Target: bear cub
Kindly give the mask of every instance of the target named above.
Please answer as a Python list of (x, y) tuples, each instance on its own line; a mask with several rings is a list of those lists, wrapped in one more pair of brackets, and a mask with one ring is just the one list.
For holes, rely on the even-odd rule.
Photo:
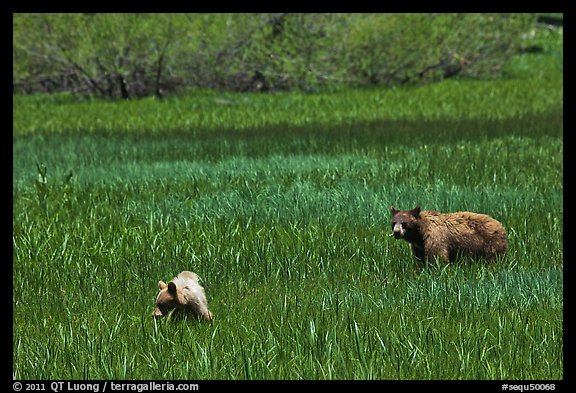
[(192, 314), (201, 316), (204, 320), (211, 321), (213, 316), (208, 308), (206, 296), (203, 288), (199, 283), (199, 278), (195, 273), (188, 271), (184, 271), (180, 273), (167, 284), (163, 281), (159, 281), (159, 287), (160, 291), (157, 297), (153, 314), (154, 317), (161, 317), (166, 316), (173, 310), (187, 314)]
[(410, 243), (414, 257), (420, 261), (433, 262), (435, 258), (439, 258), (445, 262), (453, 262), (459, 254), (464, 254), (476, 257), (481, 257), (491, 261), (506, 253), (508, 246), (507, 234), (502, 224), (487, 215), (469, 212), (441, 213), (433, 210), (421, 211), (420, 205), (411, 210), (401, 211), (391, 206), (392, 235), (397, 239), (403, 239)]

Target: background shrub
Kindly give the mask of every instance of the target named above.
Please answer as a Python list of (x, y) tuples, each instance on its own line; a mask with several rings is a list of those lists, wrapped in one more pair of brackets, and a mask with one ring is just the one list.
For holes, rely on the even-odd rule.
[(125, 98), (155, 95), (160, 97), (166, 92), (176, 92), (183, 87), (205, 87), (231, 91), (310, 90), (341, 85), (392, 85), (410, 83), (424, 83), (460, 76), (483, 78), (499, 76), (508, 59), (521, 48), (523, 35), (535, 26), (536, 16), (530, 14), (309, 14), (270, 13), (266, 14), (13, 14), (13, 90), (17, 92), (58, 91), (85, 92), (102, 97)]

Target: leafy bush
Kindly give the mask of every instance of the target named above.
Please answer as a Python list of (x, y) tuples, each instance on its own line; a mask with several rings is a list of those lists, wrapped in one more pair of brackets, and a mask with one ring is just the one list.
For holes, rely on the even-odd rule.
[(87, 91), (100, 96), (128, 98), (132, 96), (161, 95), (163, 88), (173, 89), (184, 75), (179, 71), (184, 68), (178, 65), (181, 58), (190, 48), (185, 46), (184, 28), (188, 27), (185, 15), (101, 14), (48, 14), (29, 15), (14, 15), (14, 41), (13, 72), (15, 89), (27, 91), (41, 90), (46, 91), (58, 90)]
[(521, 32), (532, 23), (529, 15), (477, 14), (405, 14), (383, 15), (357, 15), (346, 38), (342, 56), (346, 58), (350, 74), (360, 79), (360, 82), (393, 84), (411, 81), (436, 80), (453, 77), (459, 74), (474, 77), (497, 76), (504, 62), (516, 51)]
[(535, 17), (528, 14), (280, 14), (13, 14), (13, 90), (18, 92), (51, 91), (86, 92), (100, 96), (126, 98), (153, 95), (162, 96), (164, 91), (175, 92), (181, 87), (206, 87), (232, 91), (258, 91), (299, 89), (305, 91), (338, 84), (368, 85), (373, 84), (425, 83), (461, 75), (480, 78), (497, 76), (508, 59), (520, 45), (522, 34), (534, 25)]

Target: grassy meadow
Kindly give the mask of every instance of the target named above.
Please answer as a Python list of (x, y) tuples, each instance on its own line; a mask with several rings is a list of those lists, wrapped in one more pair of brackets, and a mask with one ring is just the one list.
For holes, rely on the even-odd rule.
[[(13, 379), (563, 379), (563, 104), (561, 80), (541, 78), (532, 80), (448, 81), (429, 86), (400, 89), (345, 90), (321, 93), (236, 94), (201, 91), (162, 100), (147, 99), (123, 102), (80, 100), (68, 95), (13, 97)], [(465, 260), (453, 265), (422, 268), (414, 264), (408, 244), (389, 237), (390, 204), (406, 210), (415, 206), (443, 211), (467, 210), (489, 214), (502, 222), (509, 232), (510, 249), (506, 257), (494, 264)], [(151, 314), (159, 280), (169, 280), (182, 270), (193, 270), (201, 277), (215, 319), (211, 324), (193, 320), (153, 320)]]

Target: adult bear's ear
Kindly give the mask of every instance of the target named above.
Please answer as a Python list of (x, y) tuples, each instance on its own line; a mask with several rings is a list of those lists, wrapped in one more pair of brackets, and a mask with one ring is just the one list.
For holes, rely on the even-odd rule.
[(177, 290), (176, 287), (175, 283), (171, 281), (172, 282), (169, 282), (167, 286), (168, 290), (168, 292), (172, 294), (173, 295), (175, 295)]
[(421, 208), (419, 205), (410, 211), (410, 212), (415, 218), (419, 219), (420, 217)]
[(397, 210), (393, 205), (392, 207), (391, 205), (390, 210), (393, 215), (399, 212), (399, 210)]
[(162, 290), (166, 288), (167, 286), (165, 282), (161, 280), (158, 283), (159, 289)]

